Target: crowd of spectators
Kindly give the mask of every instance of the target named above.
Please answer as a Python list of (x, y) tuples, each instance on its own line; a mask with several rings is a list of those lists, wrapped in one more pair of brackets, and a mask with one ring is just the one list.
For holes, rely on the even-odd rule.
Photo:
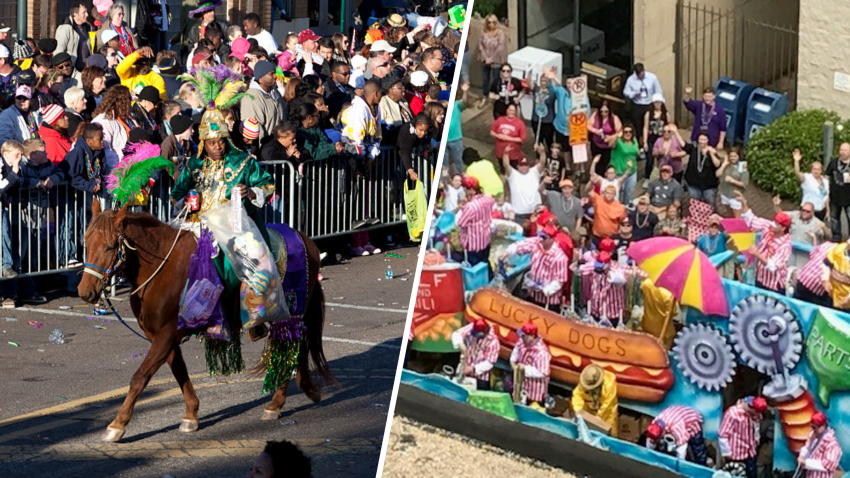
[[(17, 278), (44, 261), (39, 270), (60, 270), (81, 267), (82, 239), (91, 202), (96, 198), (109, 199), (104, 179), (130, 148), (144, 140), (161, 146), (163, 156), (175, 162), (175, 177), (197, 150), (197, 132), (205, 106), (183, 75), (229, 71), (241, 76), (248, 94), (235, 109), (224, 111), (233, 143), (264, 161), (308, 162), (346, 159), (333, 164), (353, 168), (354, 175), (367, 175), (377, 161), (398, 162), (408, 178), (416, 180), (419, 175), (412, 157), (420, 151), (437, 147), (442, 135), (463, 24), (450, 24), (441, 16), (393, 13), (349, 36), (341, 32), (325, 38), (308, 29), (284, 37), (272, 35), (256, 13), (247, 13), (237, 26), (216, 15), (221, 0), (202, 2), (176, 37), (166, 38), (173, 18), (165, 2), (140, 0), (133, 28), (123, 7), (108, 0), (94, 0), (94, 4), (72, 1), (69, 15), (56, 30), (55, 38), (24, 39), (11, 44), (0, 29), (0, 124), (2, 152), (2, 265), (3, 307), (14, 307), (16, 302), (44, 302), (31, 277)], [(379, 252), (365, 232), (356, 232), (351, 239), (351, 254), (362, 255)], [(156, 180), (166, 186), (171, 179), (164, 175)]]

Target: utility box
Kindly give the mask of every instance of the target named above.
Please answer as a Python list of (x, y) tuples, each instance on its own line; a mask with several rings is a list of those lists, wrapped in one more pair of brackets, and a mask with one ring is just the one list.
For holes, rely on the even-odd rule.
[[(525, 47), (508, 55), (507, 63), (511, 65), (513, 70), (512, 76), (520, 80), (528, 80), (528, 88), (533, 88), (535, 84), (539, 84), (540, 78), (543, 73), (544, 69), (554, 67), (558, 78), (562, 80), (563, 57), (561, 53), (541, 49), (533, 47)], [(530, 121), (532, 117), (533, 107), (533, 95), (528, 92), (520, 102), (520, 114), (525, 120)]]
[(745, 126), (745, 134), (744, 143), (748, 144), (751, 136), (761, 128), (771, 123), (788, 112), (788, 102), (787, 95), (763, 89), (764, 88), (756, 88), (752, 92), (749, 98), (747, 109), (747, 116)]
[(744, 131), (747, 112), (747, 107), (751, 93), (756, 88), (743, 81), (734, 80), (727, 77), (721, 77), (714, 86), (716, 101), (719, 105), (723, 107), (726, 113), (726, 137), (729, 144), (734, 145), (739, 141), (744, 141)]

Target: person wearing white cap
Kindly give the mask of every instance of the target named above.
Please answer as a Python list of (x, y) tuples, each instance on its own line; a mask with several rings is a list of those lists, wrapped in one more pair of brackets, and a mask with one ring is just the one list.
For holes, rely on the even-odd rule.
[(10, 97), (14, 93), (16, 85), (15, 80), (13, 59), (9, 48), (5, 44), (0, 44), (0, 92), (3, 100)]
[[(105, 30), (100, 33), (100, 38), (104, 46), (106, 46), (114, 50), (116, 54), (115, 60), (115, 65), (110, 64), (110, 67), (114, 68), (119, 63), (123, 61), (125, 57), (120, 48), (120, 42), (118, 33), (113, 30)], [(107, 60), (109, 61), (111, 57), (107, 56)]]
[(632, 102), (632, 121), (637, 131), (643, 131), (644, 127), (644, 118), (651, 105), (656, 94), (663, 96), (663, 91), (657, 77), (653, 73), (646, 71), (642, 63), (635, 63), (633, 73), (627, 80), (623, 92), (624, 96)]
[(362, 87), (365, 82), (365, 73), (368, 60), (364, 57), (360, 55), (356, 55), (351, 58), (350, 64), (351, 66), (351, 75), (349, 78), (349, 85), (357, 91), (358, 78), (362, 80), (359, 87), (362, 91)]

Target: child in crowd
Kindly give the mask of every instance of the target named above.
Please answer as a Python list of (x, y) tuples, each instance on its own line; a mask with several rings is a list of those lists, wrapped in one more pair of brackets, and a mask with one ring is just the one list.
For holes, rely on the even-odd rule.
[(696, 244), (698, 248), (709, 257), (727, 251), (727, 235), (720, 230), (720, 222), (718, 218), (713, 216), (709, 218), (708, 233), (699, 237)]
[(515, 218), (515, 213), (510, 203), (505, 200), (505, 195), (503, 192), (495, 195), (495, 203), (493, 207), (493, 218), (513, 221)]
[(232, 25), (227, 28), (227, 32), (226, 32), (228, 40), (228, 45), (232, 45), (233, 41), (238, 38), (242, 38), (243, 35), (241, 26), (236, 25)]
[(439, 102), (439, 96), (442, 90), (439, 85), (431, 85), (428, 89), (425, 100), (425, 103)]
[(278, 66), (285, 72), (289, 72), (293, 74), (297, 77), (300, 76), (297, 67), (297, 55), (296, 48), (299, 44), (298, 34), (290, 34), (286, 36), (285, 43), (285, 51), (277, 57), (278, 61)]
[(456, 174), (451, 177), (451, 181), (445, 186), (444, 193), (445, 193), (444, 206), (445, 211), (453, 212), (457, 210), (461, 202), (465, 195), (465, 191), (462, 185), (462, 177), (460, 174)]

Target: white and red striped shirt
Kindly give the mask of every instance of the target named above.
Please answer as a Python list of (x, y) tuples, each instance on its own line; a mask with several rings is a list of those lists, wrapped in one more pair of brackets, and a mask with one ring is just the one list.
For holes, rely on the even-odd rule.
[(529, 273), (529, 279), (543, 287), (554, 281), (560, 283), (559, 290), (548, 297), (541, 289), (529, 289), (530, 295), (535, 302), (549, 304), (560, 304), (563, 299), (563, 285), (569, 283), (569, 259), (557, 243), (553, 243), (549, 250), (544, 250), (541, 237), (532, 237), (516, 243), (514, 250), (516, 254), (531, 254), (531, 267)]
[(490, 195), (478, 194), (463, 206), (459, 210), (456, 217), (456, 223), (460, 229), (460, 241), (465, 250), (469, 252), (475, 252), (482, 251), (490, 245), (490, 237), (491, 233), (490, 228), (492, 219), (491, 212), (495, 203), (494, 199)]
[(484, 381), (489, 381), (490, 377), (490, 372), (495, 365), (498, 359), (499, 349), (499, 341), (492, 327), (489, 330), (482, 338), (475, 338), (472, 334), (473, 324), (470, 323), (454, 332), (452, 339), (457, 348), (459, 341), (465, 344), (467, 348), (467, 352), (464, 357), (463, 367), (473, 367), (473, 374), (474, 378)]
[[(800, 455), (806, 459), (804, 465), (806, 469), (805, 478), (832, 478), (839, 464), (842, 454), (841, 448), (835, 437), (834, 429), (828, 427), (818, 442), (814, 432), (810, 433), (806, 443), (800, 451)], [(815, 449), (810, 452), (810, 448), (815, 444)], [(821, 471), (816, 468), (822, 468), (827, 471)]]
[(826, 291), (823, 286), (822, 275), (824, 261), (830, 249), (837, 244), (830, 242), (826, 242), (814, 247), (809, 256), (809, 260), (800, 270), (798, 274), (798, 282), (811, 292), (817, 295), (826, 295)]
[(611, 320), (622, 318), (625, 301), (625, 284), (616, 284), (612, 282), (612, 275), (624, 273), (615, 262), (611, 262), (607, 271), (603, 273), (599, 273), (595, 272), (595, 261), (590, 261), (580, 266), (580, 271), (585, 280), (590, 279), (591, 283), (591, 289), (589, 301), (589, 306), (590, 314), (595, 318), (600, 319), (604, 316)]
[(543, 402), (548, 391), (551, 356), (547, 345), (538, 337), (531, 346), (526, 346), (522, 339), (518, 341), (511, 355), (510, 361), (512, 365), (517, 364), (521, 364), (525, 366), (524, 380), (522, 386), (522, 391), (527, 394), (528, 399), (534, 401)]
[(664, 432), (673, 436), (678, 446), (688, 443), (689, 440), (702, 432), (703, 424), (703, 417), (700, 412), (692, 408), (684, 406), (670, 406), (663, 411), (652, 421), (660, 426), (660, 422), (664, 423)]
[(773, 221), (758, 217), (749, 209), (743, 216), (749, 227), (755, 231), (761, 232), (761, 238), (758, 244), (758, 252), (768, 260), (767, 264), (757, 260), (756, 269), (756, 280), (764, 286), (774, 290), (784, 290), (787, 279), (788, 261), (791, 257), (792, 249), (791, 236), (786, 233), (779, 237), (775, 237), (772, 231)]
[(721, 444), (721, 451), (723, 451), (723, 441), (729, 446), (728, 453), (723, 454), (734, 461), (742, 461), (756, 456), (759, 439), (759, 421), (748, 412), (746, 403), (742, 400), (728, 409), (724, 412), (718, 434)]

